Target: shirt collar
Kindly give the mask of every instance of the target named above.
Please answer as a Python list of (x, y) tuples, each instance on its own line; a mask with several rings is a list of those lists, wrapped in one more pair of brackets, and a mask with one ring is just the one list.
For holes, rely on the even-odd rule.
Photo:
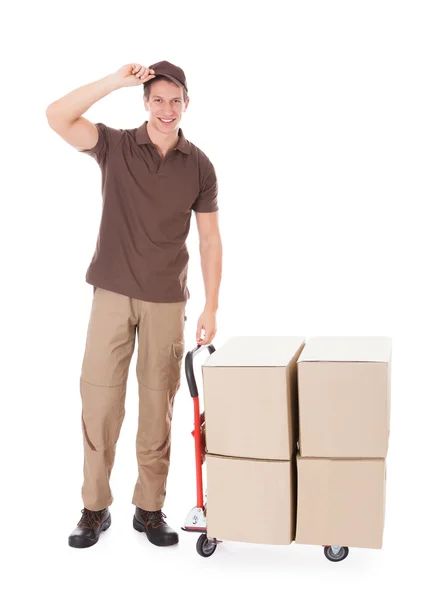
[[(144, 144), (149, 144), (154, 145), (151, 139), (148, 134), (147, 129), (147, 125), (148, 121), (146, 119), (139, 127), (136, 131), (135, 137), (136, 141), (139, 145)], [(189, 146), (188, 142), (185, 137), (181, 128), (180, 127), (178, 133), (179, 139), (178, 144), (173, 148), (179, 150), (185, 154), (189, 154)]]

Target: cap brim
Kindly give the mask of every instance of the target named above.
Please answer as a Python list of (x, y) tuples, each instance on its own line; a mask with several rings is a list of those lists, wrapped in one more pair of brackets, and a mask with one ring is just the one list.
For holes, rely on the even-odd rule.
[[(167, 78), (180, 87), (185, 87), (182, 83), (172, 76), (167, 74), (155, 72), (155, 75), (162, 76), (166, 77)], [(154, 77), (153, 81), (155, 79)]]

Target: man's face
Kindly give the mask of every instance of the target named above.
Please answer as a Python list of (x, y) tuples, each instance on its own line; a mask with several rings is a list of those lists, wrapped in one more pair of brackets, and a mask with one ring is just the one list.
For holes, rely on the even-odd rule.
[(169, 133), (178, 129), (183, 114), (187, 108), (189, 98), (184, 104), (183, 93), (183, 89), (172, 82), (165, 80), (151, 83), (149, 102), (144, 98), (145, 109), (150, 111), (150, 117), (149, 121), (151, 125), (163, 133)]

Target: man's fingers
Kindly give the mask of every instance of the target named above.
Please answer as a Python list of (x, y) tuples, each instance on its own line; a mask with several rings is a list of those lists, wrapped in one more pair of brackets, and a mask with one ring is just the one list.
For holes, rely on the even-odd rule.
[(197, 334), (197, 340), (199, 343), (202, 342), (205, 344), (209, 344), (213, 339), (215, 335), (216, 331), (217, 330), (213, 331), (205, 331), (205, 335), (203, 340), (201, 333)]
[(132, 67), (132, 73), (144, 76), (145, 75), (152, 75), (156, 72), (154, 70), (139, 64), (134, 64)]
[(140, 79), (145, 75), (145, 68), (141, 66), (141, 67), (133, 74)]

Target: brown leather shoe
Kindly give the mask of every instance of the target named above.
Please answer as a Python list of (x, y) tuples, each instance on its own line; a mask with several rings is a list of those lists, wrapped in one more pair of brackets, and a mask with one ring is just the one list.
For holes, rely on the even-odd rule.
[(92, 511), (86, 508), (82, 508), (82, 516), (76, 527), (69, 537), (68, 542), (71, 547), (80, 548), (90, 547), (91, 546), (98, 542), (101, 533), (109, 528), (111, 524), (111, 516), (108, 507), (99, 511)]
[(133, 519), (133, 526), (137, 531), (146, 533), (148, 539), (152, 543), (158, 546), (167, 546), (175, 544), (179, 541), (178, 533), (168, 526), (165, 520), (166, 516), (161, 510), (155, 511), (146, 511), (137, 507)]

